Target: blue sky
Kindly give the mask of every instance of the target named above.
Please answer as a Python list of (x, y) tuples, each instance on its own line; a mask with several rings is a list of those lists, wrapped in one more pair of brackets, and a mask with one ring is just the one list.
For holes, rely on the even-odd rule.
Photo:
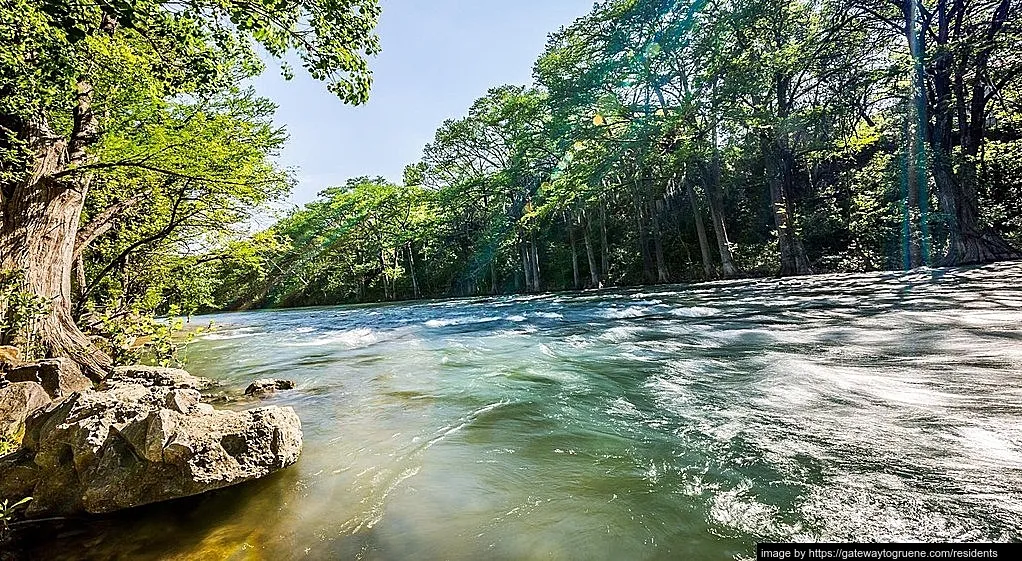
[(399, 183), (405, 165), (419, 160), (423, 146), (432, 139), (434, 131), (445, 119), (464, 115), (473, 101), (495, 85), (531, 83), (532, 64), (543, 50), (547, 34), (589, 12), (594, 0), (380, 0), (383, 11), (378, 28), (383, 52), (370, 61), (374, 74), (374, 84), (369, 103), (356, 107), (345, 105), (326, 91), (323, 84), (307, 77), (299, 67), (295, 79), (286, 82), (280, 76), (277, 64), (271, 61), (265, 73), (254, 82), (258, 92), (279, 104), (276, 122), (286, 125), (291, 138), (280, 159), (283, 165), (297, 168), (299, 183), (290, 201), (299, 204), (312, 200), (321, 189), (359, 175), (380, 175)]

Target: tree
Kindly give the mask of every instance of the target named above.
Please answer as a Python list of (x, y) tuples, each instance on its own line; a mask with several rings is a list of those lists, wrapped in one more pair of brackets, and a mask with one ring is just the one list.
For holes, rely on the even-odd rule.
[(942, 213), (947, 248), (941, 263), (948, 265), (972, 264), (1020, 257), (1020, 253), (983, 220), (979, 205), (984, 149), (991, 134), (1002, 133), (992, 119), (997, 101), (1019, 86), (1022, 64), (1018, 47), (1022, 6), (1007, 0), (899, 0), (881, 3), (864, 0), (851, 2), (860, 17), (875, 24), (878, 30), (901, 35), (909, 60), (908, 68), (919, 136), (928, 153), (925, 157)]
[(0, 47), (0, 155), (3, 173), (0, 177), (0, 270), (20, 270), (25, 289), (51, 302), (51, 312), (39, 324), (39, 337), (50, 355), (71, 356), (93, 379), (103, 379), (111, 361), (80, 332), (71, 317), (71, 275), (79, 222), (88, 192), (97, 175), (115, 163), (98, 160), (96, 148), (114, 121), (132, 122), (116, 114), (124, 100), (148, 100), (155, 104), (175, 97), (191, 95), (200, 97), (223, 89), (260, 69), (254, 46), (257, 42), (273, 57), (296, 51), (307, 70), (347, 103), (365, 101), (371, 78), (364, 59), (379, 49), (372, 33), (379, 11), (375, 0), (240, 1), (201, 0), (184, 4), (157, 0), (94, 0), (89, 2), (8, 0), (0, 11), (0, 26), (6, 39)]
[(112, 163), (93, 182), (86, 203), (74, 250), (76, 277), (73, 283), (76, 313), (90, 307), (115, 316), (140, 309), (165, 313), (173, 307), (183, 313), (193, 312), (207, 299), (181, 280), (184, 265), (197, 263), (189, 256), (204, 255), (203, 259), (213, 259), (219, 247), (245, 232), (245, 223), (268, 202), (277, 200), (289, 191), (292, 179), (269, 160), (287, 139), (283, 130), (272, 124), (274, 106), (249, 90), (231, 90), (202, 101), (144, 106), (131, 110), (135, 127), (114, 127), (97, 146), (98, 160)]
[(530, 291), (541, 291), (540, 251), (535, 233), (536, 225), (525, 218), (537, 206), (536, 196), (552, 165), (551, 154), (545, 145), (547, 120), (545, 98), (540, 92), (517, 86), (503, 86), (491, 90), (472, 105), (466, 118), (446, 121), (437, 132), (434, 141), (425, 148), (423, 180), (427, 186), (441, 191), (447, 213), (461, 222), (465, 236), (459, 240), (465, 257), (476, 262), (472, 269), (481, 274), (472, 274), (467, 282), (475, 286), (477, 278), (487, 278), (491, 294), (500, 292), (501, 263), (514, 254), (518, 254), (525, 287)]

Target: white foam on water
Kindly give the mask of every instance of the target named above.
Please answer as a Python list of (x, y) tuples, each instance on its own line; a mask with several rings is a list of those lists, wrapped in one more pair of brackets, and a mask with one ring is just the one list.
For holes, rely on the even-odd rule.
[(616, 308), (605, 310), (600, 313), (601, 316), (610, 319), (621, 319), (636, 318), (652, 314), (652, 308), (643, 306), (630, 306), (625, 308)]
[(332, 332), (327, 333), (308, 341), (293, 342), (285, 344), (282, 346), (297, 347), (341, 346), (347, 348), (360, 348), (369, 346), (377, 342), (378, 336), (374, 330), (367, 328), (355, 328), (355, 329)]
[(722, 313), (721, 309), (710, 307), (695, 306), (691, 307), (672, 308), (668, 313), (674, 316), (685, 317), (708, 317), (718, 315)]
[(431, 319), (424, 322), (425, 326), (433, 328), (445, 327), (450, 326), (494, 322), (503, 319), (501, 316), (497, 316), (477, 317), (472, 316), (465, 318)]
[(997, 464), (1022, 468), (1022, 453), (1017, 446), (1004, 436), (991, 430), (977, 426), (961, 427), (957, 431), (962, 447), (974, 457)]
[(732, 489), (719, 489), (713, 494), (708, 506), (708, 517), (710, 521), (723, 527), (722, 537), (736, 537), (743, 534), (756, 536), (791, 535), (801, 532), (801, 527), (788, 525), (779, 521), (776, 507), (757, 500), (752, 492), (752, 482), (744, 481)]
[(620, 397), (610, 402), (606, 409), (607, 416), (613, 417), (623, 417), (632, 420), (640, 420), (645, 418), (642, 412), (633, 404), (623, 397)]
[(635, 326), (617, 326), (606, 330), (606, 331), (599, 335), (599, 339), (617, 343), (637, 340), (639, 335), (643, 330), (643, 328)]

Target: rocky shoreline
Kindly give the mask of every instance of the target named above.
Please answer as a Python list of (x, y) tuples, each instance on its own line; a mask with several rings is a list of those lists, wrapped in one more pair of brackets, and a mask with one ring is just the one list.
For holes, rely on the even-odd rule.
[(65, 359), (51, 359), (28, 364), (13, 364), (0, 360), (0, 436), (19, 445), (16, 450), (0, 458), (0, 502), (32, 497), (23, 514), (29, 518), (104, 513), (191, 496), (261, 478), (296, 463), (302, 449), (301, 421), (291, 407), (260, 407), (243, 411), (219, 410), (204, 402), (201, 392), (217, 384), (179, 369), (142, 366), (120, 367), (98, 384), (85, 377), (73, 362)]

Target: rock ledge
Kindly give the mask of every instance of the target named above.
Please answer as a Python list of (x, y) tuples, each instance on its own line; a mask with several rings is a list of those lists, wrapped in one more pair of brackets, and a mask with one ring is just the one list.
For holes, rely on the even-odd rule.
[(24, 422), (24, 439), (20, 451), (0, 459), (0, 500), (33, 496), (26, 514), (33, 516), (107, 512), (194, 495), (262, 477), (295, 463), (302, 448), (301, 422), (292, 408), (266, 407), (244, 411), (221, 411), (201, 402), (198, 387), (207, 387), (208, 383), (179, 369), (121, 368), (98, 391), (90, 389), (75, 392), (47, 404), (42, 386), (29, 381), (12, 384), (10, 398), (24, 409), (37, 408)]

